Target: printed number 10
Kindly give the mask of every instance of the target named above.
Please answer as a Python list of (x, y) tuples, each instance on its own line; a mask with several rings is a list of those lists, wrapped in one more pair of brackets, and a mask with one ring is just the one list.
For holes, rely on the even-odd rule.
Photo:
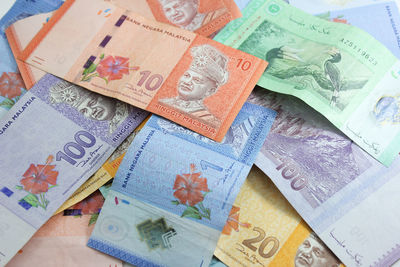
[(251, 63), (251, 62), (246, 60), (240, 59), (238, 59), (238, 61), (237, 68), (241, 68), (244, 71), (246, 71), (250, 69), (252, 64)]
[(88, 132), (84, 131), (80, 131), (75, 134), (74, 138), (76, 142), (70, 142), (65, 145), (63, 151), (58, 151), (56, 155), (56, 161), (60, 161), (63, 159), (72, 165), (76, 165), (76, 160), (73, 159), (79, 159), (83, 158), (86, 152), (85, 153), (85, 148), (89, 148), (94, 146), (96, 142), (96, 138), (91, 134)]
[(145, 88), (150, 91), (153, 91), (158, 89), (161, 85), (163, 81), (163, 79), (162, 75), (158, 74), (154, 74), (150, 76), (151, 72), (149, 71), (144, 71), (140, 72), (141, 77), (142, 76), (137, 85), (141, 87), (144, 83), (145, 84)]

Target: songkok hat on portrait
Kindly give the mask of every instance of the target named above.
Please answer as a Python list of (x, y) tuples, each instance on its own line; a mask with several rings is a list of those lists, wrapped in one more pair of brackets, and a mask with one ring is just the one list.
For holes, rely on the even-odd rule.
[[(159, 1), (162, 6), (168, 4), (172, 2), (176, 2), (177, 0), (159, 0)], [(183, 2), (190, 1), (195, 3), (196, 5), (198, 2), (198, 0), (178, 0), (178, 1)]]
[(80, 87), (72, 84), (66, 81), (60, 81), (51, 87), (49, 91), (49, 95), (50, 103), (52, 104), (65, 103), (75, 108), (77, 108), (91, 93), (90, 91)]
[(191, 48), (191, 53), (193, 57), (193, 61), (189, 69), (203, 75), (216, 82), (218, 87), (224, 84), (228, 81), (229, 75), (227, 68), (228, 62), (228, 58), (218, 50), (210, 45), (207, 44)]

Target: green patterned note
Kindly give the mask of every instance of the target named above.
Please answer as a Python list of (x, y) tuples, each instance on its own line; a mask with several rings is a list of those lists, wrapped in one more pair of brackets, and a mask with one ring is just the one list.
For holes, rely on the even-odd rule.
[(293, 95), (300, 98), (325, 116), (337, 127), (360, 146), (385, 165), (389, 165), (400, 151), (400, 64), (394, 55), (379, 42), (365, 32), (353, 26), (326, 21), (308, 14), (280, 0), (253, 0), (243, 12), (243, 17), (229, 24), (214, 39), (218, 41), (268, 61), (269, 65), (257, 85), (281, 93)]

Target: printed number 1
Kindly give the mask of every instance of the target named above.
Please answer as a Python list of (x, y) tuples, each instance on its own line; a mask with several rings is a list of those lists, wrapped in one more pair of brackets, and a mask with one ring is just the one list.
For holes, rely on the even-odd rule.
[(217, 171), (221, 172), (223, 169), (223, 168), (207, 161), (203, 160), (200, 161), (201, 168), (204, 170), (208, 170), (206, 169), (211, 168)]

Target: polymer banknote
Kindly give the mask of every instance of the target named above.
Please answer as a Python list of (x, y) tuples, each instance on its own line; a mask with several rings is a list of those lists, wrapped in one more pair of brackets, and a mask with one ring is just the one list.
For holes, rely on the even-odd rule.
[(185, 266), (189, 263), (194, 266), (208, 266), (210, 262), (220, 234), (225, 224), (235, 198), (252, 165), (254, 160), (275, 116), (275, 112), (246, 102), (222, 143), (218, 143), (157, 116), (152, 116), (133, 141), (116, 175), (88, 244), (91, 247), (135, 265), (144, 266)]
[(258, 86), (248, 100), (253, 103), (259, 104), (277, 111), (278, 115), (256, 161), (256, 165), (267, 174), (278, 188), (312, 229), (346, 266), (388, 266), (400, 258), (399, 247), (399, 228), (400, 213), (391, 207), (400, 200), (397, 192), (400, 188), (398, 176), (400, 169), (400, 157), (388, 168), (382, 165), (344, 135), (319, 113), (311, 109), (303, 102), (295, 98), (266, 91)]
[(330, 22), (310, 15), (279, 0), (253, 0), (243, 12), (244, 16), (238, 19), (235, 24), (227, 25), (214, 39), (218, 41), (267, 60), (270, 64), (257, 84), (263, 87), (278, 92), (297, 96), (326, 117), (337, 127), (366, 151), (388, 167), (400, 150), (399, 134), (400, 128), (398, 97), (398, 83), (400, 64), (398, 60), (389, 50), (367, 33), (355, 27), (346, 24)]
[(213, 254), (229, 266), (274, 266), (278, 267), (323, 266), (330, 267), (339, 266), (340, 262), (336, 257), (307, 225), (266, 175), (258, 168), (254, 166), (239, 192), (218, 242), (216, 250)]
[[(265, 61), (191, 32), (145, 18), (132, 12), (117, 7), (108, 2), (97, 0), (68, 0), (52, 17), (23, 51), (20, 59), (41, 69), (59, 76), (96, 92), (117, 98), (133, 105), (163, 116), (214, 140), (221, 141), (251, 91), (267, 65)], [(98, 15), (98, 9), (110, 8), (112, 16)], [(141, 41), (137, 42), (139, 35)]]
[(12, 107), (8, 113), (1, 119), (0, 136), (0, 146), (3, 151), (0, 162), (1, 175), (0, 192), (0, 265), (6, 264), (30, 238), (54, 213), (62, 203), (100, 167), (118, 146), (139, 124), (146, 117), (147, 113), (121, 102), (97, 94), (50, 75), (46, 75)]

